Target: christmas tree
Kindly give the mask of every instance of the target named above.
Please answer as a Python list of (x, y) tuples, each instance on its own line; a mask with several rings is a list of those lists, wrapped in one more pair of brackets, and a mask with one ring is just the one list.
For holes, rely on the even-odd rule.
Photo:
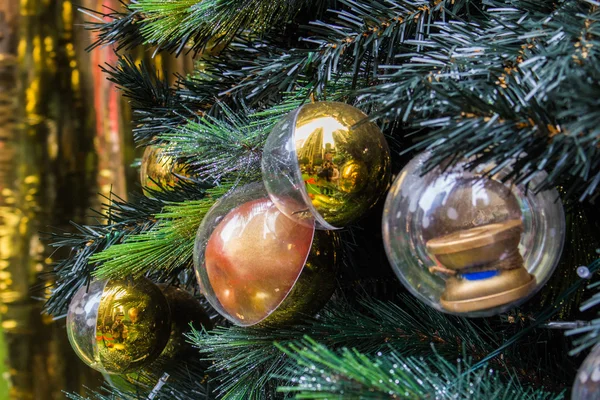
[[(141, 166), (142, 188), (127, 201), (111, 197), (102, 212), (108, 222), (75, 226), (77, 233), (52, 232), (51, 245), (71, 249), (70, 255), (54, 267), (56, 282), (44, 308), (50, 315), (68, 316), (67, 329), (76, 350), (98, 369), (113, 373), (102, 390), (88, 393), (90, 398), (265, 399), (487, 398), (548, 399), (573, 398), (599, 398), (598, 355), (590, 351), (599, 341), (598, 294), (593, 279), (598, 268), (598, 218), (594, 208), (600, 176), (600, 11), (596, 0), (450, 0), (420, 1), (366, 0), (140, 0), (123, 3), (121, 9), (83, 10), (98, 40), (90, 47), (115, 46), (118, 61), (102, 66), (107, 78), (118, 86), (131, 105), (136, 144), (147, 147)], [(151, 63), (136, 62), (127, 52), (142, 45), (152, 51), (194, 56), (194, 69), (175, 78), (159, 73)], [(172, 322), (183, 313), (182, 324), (168, 334), (163, 297), (148, 281), (195, 295), (176, 308), (168, 295)], [(94, 304), (98, 320), (80, 318)]]

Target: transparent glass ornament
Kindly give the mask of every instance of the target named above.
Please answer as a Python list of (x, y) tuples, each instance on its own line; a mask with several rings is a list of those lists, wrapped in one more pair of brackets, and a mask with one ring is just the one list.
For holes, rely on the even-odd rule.
[(337, 237), (333, 232), (317, 231), (312, 227), (300, 224), (284, 215), (269, 198), (261, 182), (236, 189), (219, 200), (206, 215), (198, 230), (194, 250), (194, 262), (197, 276), (202, 293), (214, 308), (222, 315), (237, 325), (250, 326), (260, 323), (273, 324), (288, 322), (302, 315), (311, 314), (320, 309), (331, 296), (334, 286), (335, 269), (337, 262)]
[(574, 383), (572, 389), (572, 400), (595, 400), (600, 399), (600, 344), (597, 344), (591, 351), (582, 364), (579, 369)]
[[(562, 251), (565, 232), (564, 212), (556, 189), (535, 193), (523, 185), (502, 181), (512, 172), (511, 167), (507, 166), (492, 174), (493, 165), (483, 166), (471, 172), (466, 169), (465, 160), (448, 169), (444, 164), (425, 173), (424, 166), (429, 155), (426, 151), (414, 158), (400, 173), (390, 189), (385, 205), (382, 225), (386, 252), (395, 272), (404, 285), (420, 300), (440, 311), (470, 316), (487, 316), (503, 312), (525, 301), (547, 282), (558, 262)], [(530, 181), (530, 187), (534, 187), (544, 180), (545, 172), (538, 172)]]

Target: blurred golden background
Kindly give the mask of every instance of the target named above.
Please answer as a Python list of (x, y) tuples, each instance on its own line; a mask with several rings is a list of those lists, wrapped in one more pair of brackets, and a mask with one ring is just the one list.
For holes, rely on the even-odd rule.
[[(128, 191), (137, 190), (137, 171), (129, 167), (140, 153), (133, 145), (129, 127), (130, 112), (114, 86), (105, 79), (98, 66), (116, 61), (114, 50), (108, 47), (85, 52), (92, 40), (94, 35), (81, 26), (88, 17), (77, 10), (77, 6), (69, 0), (0, 0), (0, 399), (38, 400), (64, 398), (62, 391), (81, 392), (83, 386), (97, 387), (103, 378), (85, 366), (72, 351), (66, 336), (64, 318), (56, 319), (42, 314), (42, 300), (50, 283), (44, 275), (63, 254), (54, 254), (40, 238), (42, 232), (59, 228), (70, 230), (69, 221), (92, 222), (90, 208), (98, 209), (102, 201), (100, 194), (107, 195), (112, 191), (125, 199)], [(191, 59), (177, 59), (160, 54), (153, 60), (163, 73), (189, 70)], [(77, 5), (99, 10), (104, 6), (119, 9), (119, 0), (78, 0)], [(149, 59), (152, 53), (141, 50), (133, 53), (133, 57)]]

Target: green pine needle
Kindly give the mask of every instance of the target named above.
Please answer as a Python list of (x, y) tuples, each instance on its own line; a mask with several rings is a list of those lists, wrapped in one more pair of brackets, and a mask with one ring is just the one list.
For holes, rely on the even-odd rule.
[(521, 385), (516, 378), (504, 381), (493, 370), (483, 367), (477, 370), (471, 370), (469, 361), (463, 362), (460, 358), (456, 363), (450, 362), (433, 351), (434, 355), (426, 358), (405, 357), (395, 352), (373, 356), (345, 348), (338, 351), (334, 351), (306, 336), (303, 341), (286, 345), (277, 344), (278, 348), (297, 363), (288, 369), (282, 379), (288, 378), (293, 385), (281, 386), (278, 390), (285, 393), (293, 393), (297, 399), (325, 399), (329, 398), (352, 399), (427, 399), (481, 399), (544, 400), (565, 398), (562, 394), (554, 394), (546, 392), (541, 388), (528, 388)]
[(166, 205), (162, 211), (154, 216), (158, 222), (154, 228), (137, 235), (129, 237), (122, 243), (111, 247), (90, 257), (90, 262), (98, 265), (94, 271), (93, 276), (100, 279), (121, 278), (128, 276), (142, 276), (151, 271), (163, 274), (171, 274), (175, 271), (191, 267), (191, 263), (194, 241), (197, 230), (204, 216), (219, 198), (229, 190), (231, 186), (224, 185), (213, 189), (209, 189), (204, 199), (188, 201)]

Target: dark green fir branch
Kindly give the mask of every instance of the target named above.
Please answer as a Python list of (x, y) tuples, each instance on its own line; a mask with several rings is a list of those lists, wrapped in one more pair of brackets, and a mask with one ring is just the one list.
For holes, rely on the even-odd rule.
[(297, 49), (274, 51), (267, 55), (259, 54), (247, 64), (243, 71), (245, 76), (235, 88), (236, 91), (242, 91), (246, 97), (260, 99), (277, 90), (291, 91), (298, 80), (303, 79), (311, 83), (316, 94), (325, 95), (327, 83), (349, 73), (352, 77), (352, 87), (356, 89), (359, 79), (366, 86), (370, 86), (381, 73), (382, 66), (392, 63), (394, 59), (405, 51), (403, 43), (419, 41), (430, 28), (428, 24), (444, 16), (446, 12), (460, 12), (468, 2), (464, 0), (433, 1), (419, 0), (414, 1), (342, 0), (337, 2), (339, 8), (330, 11), (326, 20), (314, 21), (304, 28), (309, 36), (303, 40), (311, 45), (311, 49)]
[[(581, 304), (580, 309), (582, 311), (588, 311), (595, 310), (598, 317), (591, 320), (589, 323), (582, 327), (571, 330), (565, 333), (568, 336), (575, 336), (573, 343), (575, 346), (570, 353), (572, 355), (578, 354), (584, 350), (592, 347), (598, 343), (600, 343), (600, 281), (596, 280), (587, 287), (593, 294)], [(600, 259), (594, 263), (589, 271), (592, 276), (590, 277), (594, 278), (593, 274), (595, 274), (600, 267)]]
[(58, 316), (65, 313), (71, 298), (80, 287), (89, 283), (94, 266), (88, 262), (94, 254), (121, 242), (128, 235), (133, 235), (148, 229), (154, 225), (155, 221), (153, 215), (161, 210), (163, 205), (160, 200), (148, 199), (139, 195), (134, 195), (134, 199), (130, 203), (115, 196), (109, 199), (103, 211), (99, 213), (101, 218), (109, 220), (105, 223), (100, 223), (93, 225), (83, 225), (72, 223), (77, 232), (56, 231), (46, 234), (46, 239), (50, 242), (50, 246), (57, 249), (64, 248), (71, 250), (68, 257), (60, 261), (54, 266), (52, 274), (54, 282), (51, 295), (45, 304), (45, 311), (52, 315)]
[(146, 143), (154, 141), (157, 134), (162, 133), (201, 113), (212, 105), (214, 100), (211, 96), (211, 92), (206, 92), (193, 98), (182, 96), (177, 87), (171, 87), (166, 77), (160, 76), (154, 67), (144, 62), (136, 64), (132, 57), (126, 56), (121, 56), (115, 65), (107, 65), (102, 69), (107, 75), (107, 79), (116, 84), (130, 104), (133, 112), (133, 131), (135, 142)]
[[(190, 51), (196, 54), (206, 51), (210, 53), (222, 48), (241, 32), (257, 37), (286, 24), (304, 8), (312, 7), (312, 12), (325, 8), (328, 2), (309, 0), (187, 0), (173, 1), (137, 0), (122, 4), (121, 10), (96, 11), (83, 9), (92, 18), (85, 27), (98, 33), (98, 39), (91, 47), (114, 44), (120, 49), (131, 49), (142, 44), (156, 47), (156, 51), (163, 50), (178, 54), (185, 51)], [(103, 18), (109, 22), (99, 22)]]
[(406, 52), (380, 78), (380, 84), (361, 89), (361, 99), (378, 105), (380, 109), (374, 117), (400, 119), (412, 125), (413, 133), (421, 132), (416, 149), (430, 148), (433, 153), (429, 166), (437, 165), (449, 157), (473, 157), (472, 167), (493, 161), (499, 167), (516, 158), (513, 177), (518, 181), (529, 182), (540, 169), (549, 174), (536, 189), (540, 190), (562, 183), (582, 199), (594, 195), (600, 177), (597, 166), (600, 161), (597, 99), (599, 95), (597, 60), (600, 41), (598, 26), (599, 12), (591, 3), (579, 0), (561, 2), (487, 1), (481, 14), (467, 19), (455, 17), (448, 21), (437, 21), (421, 42), (409, 44)]
[(99, 220), (96, 224), (85, 225), (72, 223), (77, 232), (57, 231), (46, 233), (46, 239), (51, 247), (58, 249), (64, 248), (69, 250), (69, 255), (55, 265), (51, 274), (54, 282), (51, 295), (47, 300), (44, 308), (45, 312), (55, 316), (60, 316), (65, 313), (71, 298), (79, 288), (89, 283), (97, 265), (91, 260), (94, 255), (122, 242), (129, 237), (134, 237), (141, 233), (152, 229), (157, 222), (156, 215), (159, 215), (167, 204), (179, 203), (187, 199), (194, 201), (204, 197), (206, 186), (194, 183), (188, 183), (182, 182), (175, 191), (167, 191), (153, 192), (153, 198), (148, 198), (139, 193), (130, 193), (130, 201), (125, 201), (114, 195), (108, 199), (102, 210), (97, 212)]

